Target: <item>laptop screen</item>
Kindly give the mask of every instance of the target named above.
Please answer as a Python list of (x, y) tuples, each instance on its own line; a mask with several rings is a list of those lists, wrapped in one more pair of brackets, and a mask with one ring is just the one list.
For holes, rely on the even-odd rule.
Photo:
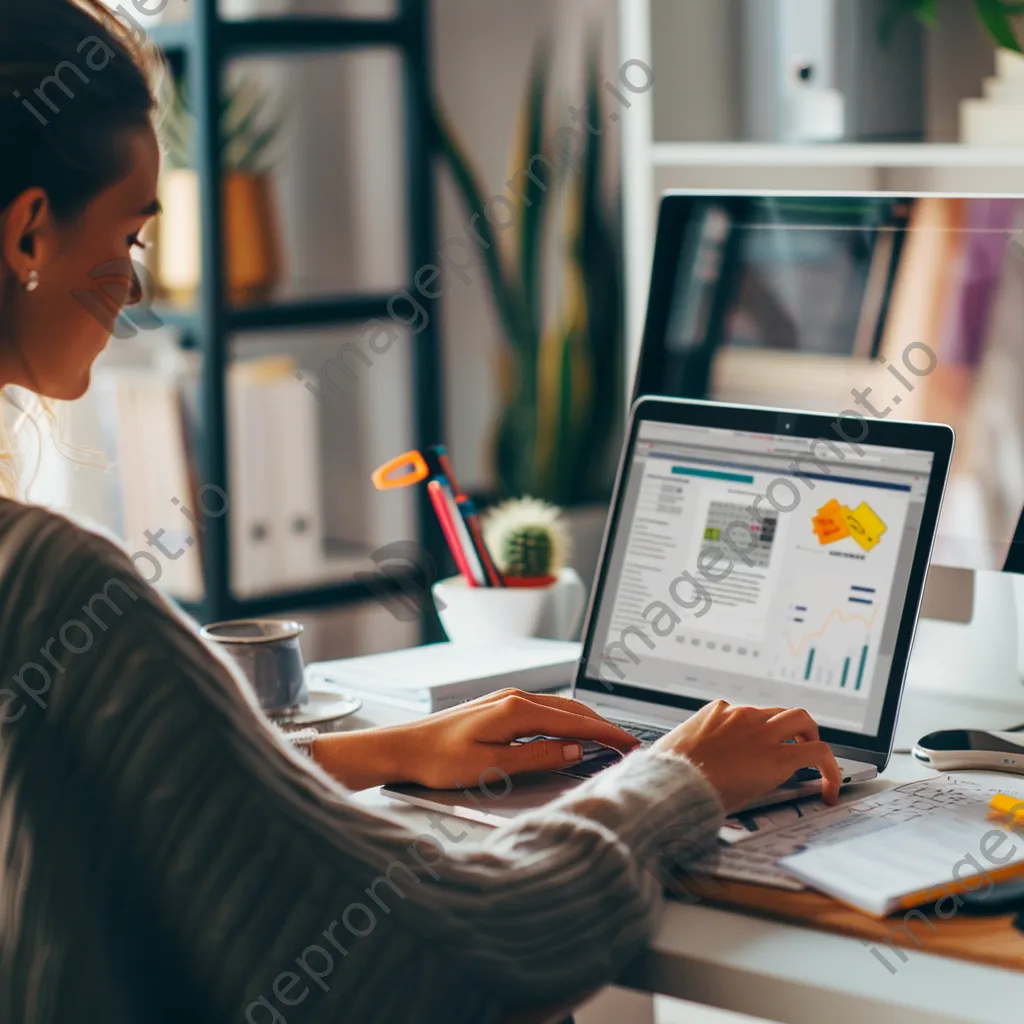
[(877, 736), (933, 465), (931, 452), (643, 420), (639, 425), (623, 484), (620, 514), (594, 616), (597, 621), (582, 683), (587, 689), (606, 689), (678, 708), (680, 697), (767, 706), (803, 706), (822, 725), (866, 736)]

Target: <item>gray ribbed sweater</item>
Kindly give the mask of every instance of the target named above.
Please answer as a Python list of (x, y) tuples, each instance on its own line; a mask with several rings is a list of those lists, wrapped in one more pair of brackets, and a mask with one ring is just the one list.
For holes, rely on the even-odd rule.
[(604, 983), (642, 945), (652, 926), (659, 890), (648, 870), (667, 854), (686, 861), (712, 842), (722, 811), (714, 792), (687, 761), (667, 755), (635, 754), (550, 807), (496, 830), (483, 842), (439, 830), (419, 839), (397, 822), (362, 809), (343, 788), (289, 749), (260, 718), (245, 685), (221, 656), (205, 647), (192, 625), (140, 579), (119, 547), (44, 510), (0, 500), (0, 1023), (137, 1022), (490, 1022), (516, 1006), (559, 1000)]

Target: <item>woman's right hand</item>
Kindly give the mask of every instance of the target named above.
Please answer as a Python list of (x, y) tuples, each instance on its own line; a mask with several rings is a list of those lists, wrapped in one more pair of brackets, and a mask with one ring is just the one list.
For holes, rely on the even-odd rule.
[(702, 773), (719, 795), (727, 813), (733, 813), (782, 784), (801, 768), (816, 768), (821, 772), (825, 803), (836, 804), (842, 779), (841, 772), (830, 747), (820, 739), (817, 725), (805, 710), (735, 706), (718, 699), (706, 705), (689, 719), (656, 742), (653, 749), (686, 756)]

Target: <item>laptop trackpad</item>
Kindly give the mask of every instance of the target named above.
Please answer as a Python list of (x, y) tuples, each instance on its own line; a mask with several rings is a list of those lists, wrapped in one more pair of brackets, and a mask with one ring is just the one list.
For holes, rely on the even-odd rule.
[(480, 789), (450, 790), (435, 790), (411, 784), (385, 786), (383, 792), (387, 795), (471, 820), (494, 823), (495, 818), (512, 819), (527, 811), (535, 810), (578, 786), (580, 780), (551, 772), (539, 772), (516, 776), (510, 789), (499, 779), (489, 783), (490, 794)]

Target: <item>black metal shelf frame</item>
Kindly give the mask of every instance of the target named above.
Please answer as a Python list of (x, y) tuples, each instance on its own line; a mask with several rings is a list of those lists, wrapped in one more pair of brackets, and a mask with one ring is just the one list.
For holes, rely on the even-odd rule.
[[(387, 316), (388, 295), (356, 294), (234, 308), (228, 304), (223, 254), (222, 154), (219, 133), (219, 109), (224, 67), (230, 59), (245, 56), (285, 56), (297, 53), (376, 47), (395, 47), (403, 58), (404, 121), (409, 265), (406, 271), (411, 282), (418, 268), (436, 259), (435, 188), (429, 128), (429, 0), (399, 0), (397, 17), (381, 20), (351, 18), (297, 17), (229, 21), (219, 18), (216, 0), (195, 2), (193, 18), (185, 23), (154, 27), (149, 38), (177, 64), (186, 67), (196, 121), (196, 167), (200, 183), (202, 276), (195, 309), (186, 311), (163, 306), (156, 311), (166, 324), (182, 329), (183, 343), (202, 352), (200, 408), (202, 423), (199, 458), (203, 484), (228, 489), (228, 457), (225, 412), (225, 379), (231, 335), (236, 332), (341, 325)], [(376, 595), (357, 579), (256, 597), (239, 598), (231, 592), (229, 516), (209, 519), (204, 536), (204, 601), (188, 609), (206, 622), (237, 616), (279, 614), (303, 608), (323, 608), (367, 601)], [(422, 299), (429, 318), (413, 345), (413, 395), (415, 445), (424, 447), (442, 438), (442, 380), (436, 302)], [(418, 541), (437, 565), (446, 562), (446, 550), (424, 489), (417, 496)], [(403, 582), (398, 578), (385, 586), (400, 591)]]
[[(228, 330), (232, 332), (252, 332), (290, 327), (312, 327), (350, 323), (376, 318), (386, 318), (390, 315), (387, 306), (390, 295), (354, 294), (349, 296), (314, 298), (291, 300), (274, 303), (228, 307), (225, 313)], [(185, 330), (195, 330), (198, 325), (198, 310), (158, 304), (153, 311), (165, 324)]]
[[(359, 579), (343, 580), (335, 583), (249, 596), (239, 600), (236, 609), (229, 613), (255, 617), (281, 615), (300, 609), (311, 611), (393, 597), (408, 602), (411, 596), (422, 596), (422, 581), (413, 574), (395, 574), (381, 575), (372, 588)], [(180, 602), (185, 611), (200, 617), (204, 611), (203, 603)]]
[[(406, 42), (407, 23), (404, 17), (384, 19), (369, 19), (338, 17), (295, 16), (263, 18), (241, 21), (219, 19), (219, 46), (226, 57), (267, 54), (278, 55), (297, 51), (330, 50), (348, 47), (401, 46)], [(150, 38), (168, 54), (186, 53), (195, 43), (197, 21), (188, 21), (153, 28)]]

